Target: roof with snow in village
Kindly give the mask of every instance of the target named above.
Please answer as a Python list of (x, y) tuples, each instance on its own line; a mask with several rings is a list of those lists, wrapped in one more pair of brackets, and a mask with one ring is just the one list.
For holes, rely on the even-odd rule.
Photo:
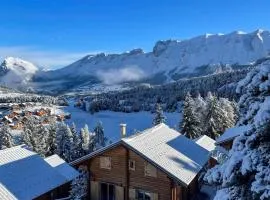
[[(167, 174), (172, 178), (183, 184), (184, 186), (188, 186), (206, 164), (210, 157), (210, 151), (214, 145), (215, 141), (206, 136), (201, 138), (196, 142), (187, 138), (183, 135), (164, 124), (161, 124), (146, 130), (140, 133), (134, 135), (130, 137), (124, 138), (119, 141), (97, 151), (83, 157), (71, 163), (74, 164), (79, 163), (82, 161), (89, 159), (98, 155), (121, 144), (132, 150), (136, 153), (141, 156), (149, 162)], [(208, 145), (212, 147), (209, 150), (207, 146)]]
[(245, 132), (249, 131), (251, 128), (251, 126), (249, 125), (243, 125), (241, 126), (237, 126), (230, 128), (226, 129), (226, 130), (218, 139), (217, 137), (216, 144), (219, 144), (232, 140), (236, 137)]
[[(62, 159), (57, 156), (52, 156), (46, 159), (45, 160), (36, 153), (28, 149), (26, 145), (18, 146), (6, 149), (0, 151), (0, 200), (26, 200), (33, 199), (49, 191), (70, 181), (78, 176), (78, 172), (66, 163)], [(61, 168), (64, 171), (60, 172)]]

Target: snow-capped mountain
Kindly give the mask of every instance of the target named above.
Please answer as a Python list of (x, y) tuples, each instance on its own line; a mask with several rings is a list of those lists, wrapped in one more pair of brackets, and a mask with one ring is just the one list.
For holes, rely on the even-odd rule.
[(158, 41), (154, 47), (152, 52), (144, 53), (142, 49), (137, 49), (121, 54), (107, 54), (102, 53), (97, 55), (89, 55), (74, 63), (61, 69), (40, 74), (40, 76), (36, 76), (36, 81), (63, 81), (60, 83), (68, 83), (69, 86), (77, 85), (91, 85), (95, 83), (114, 84), (125, 82), (137, 81), (155, 83), (159, 84), (184, 78), (204, 75), (219, 72), (225, 70), (230, 70), (237, 67), (250, 64), (259, 59), (270, 55), (270, 32), (259, 30), (250, 33), (234, 32), (225, 35), (221, 34), (216, 34), (212, 35), (208, 34), (197, 37), (187, 40), (180, 41), (174, 40)]
[[(104, 85), (118, 85), (124, 83), (143, 83), (160, 84), (174, 81), (183, 78), (195, 77), (205, 75), (241, 68), (251, 64), (257, 60), (266, 57), (270, 55), (270, 32), (259, 30), (249, 33), (244, 33), (239, 31), (228, 34), (208, 34), (196, 37), (191, 39), (179, 41), (175, 40), (158, 41), (151, 52), (144, 53), (142, 49), (135, 49), (131, 51), (120, 54), (108, 54), (103, 53), (95, 55), (89, 55), (79, 60), (64, 68), (52, 71), (40, 71), (36, 74), (36, 70), (32, 70), (30, 74), (35, 74), (34, 78), (35, 85), (49, 90), (64, 91), (74, 89), (82, 89), (96, 87), (103, 88)], [(14, 61), (16, 69), (18, 65)], [(15, 74), (17, 74), (18, 70), (14, 70)]]
[(38, 69), (35, 65), (31, 63), (18, 58), (10, 57), (9, 57), (4, 60), (0, 66), (0, 82), (5, 85), (10, 86), (8, 87), (19, 88), (28, 85), (28, 84), (32, 79), (33, 75), (38, 71)]

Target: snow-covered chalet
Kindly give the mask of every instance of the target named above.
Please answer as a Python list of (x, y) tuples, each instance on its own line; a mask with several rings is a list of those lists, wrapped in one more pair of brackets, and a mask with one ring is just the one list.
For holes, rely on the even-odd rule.
[(205, 135), (195, 141), (187, 138), (164, 124), (161, 124), (129, 137), (125, 137), (125, 128), (122, 127), (122, 139), (105, 147), (72, 162), (73, 167), (85, 167), (89, 172), (90, 176), (88, 194), (89, 199), (94, 200), (184, 200), (191, 199), (198, 195), (199, 188), (198, 179), (203, 169), (209, 165), (210, 158), (210, 153), (215, 147), (215, 141)]
[(44, 159), (34, 152), (28, 149), (26, 145), (21, 145), (14, 147), (0, 150), (0, 199), (3, 200), (47, 200), (56, 199), (68, 196), (69, 182), (76, 178), (79, 174), (74, 168), (69, 165), (57, 155), (53, 155)]

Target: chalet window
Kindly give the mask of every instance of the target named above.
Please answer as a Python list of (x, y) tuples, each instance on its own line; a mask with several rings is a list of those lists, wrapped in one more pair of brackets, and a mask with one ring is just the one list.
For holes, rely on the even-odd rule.
[(129, 170), (131, 170), (135, 171), (135, 161), (133, 160), (129, 160)]
[(142, 190), (134, 189), (135, 199), (138, 200), (158, 200), (158, 195), (157, 193), (153, 193)]
[(141, 190), (136, 190), (136, 200), (152, 200), (151, 197), (151, 193)]
[(112, 158), (103, 156), (101, 157), (100, 158), (100, 168), (105, 169), (111, 169), (111, 159)]
[(145, 164), (145, 176), (157, 177), (157, 171), (156, 167), (155, 167), (149, 163), (147, 161)]

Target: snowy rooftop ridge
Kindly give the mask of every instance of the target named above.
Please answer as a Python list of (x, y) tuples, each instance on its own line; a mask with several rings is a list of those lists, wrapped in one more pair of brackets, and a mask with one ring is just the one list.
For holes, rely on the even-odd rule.
[(223, 142), (229, 141), (233, 139), (241, 134), (250, 130), (251, 128), (251, 126), (249, 125), (245, 125), (241, 126), (237, 126), (230, 128), (226, 129), (226, 130), (218, 139), (217, 137), (216, 144), (224, 143)]
[[(33, 199), (55, 188), (68, 182), (72, 179), (76, 177), (78, 174), (76, 170), (66, 164), (64, 164), (66, 170), (69, 166), (69, 171), (72, 171), (72, 175), (68, 178), (58, 171), (57, 167), (53, 167), (37, 154), (34, 152), (28, 149), (26, 145), (20, 145), (15, 147), (14, 147), (3, 150), (0, 151), (0, 199), (9, 200), (26, 200)], [(59, 166), (59, 161), (57, 165), (55, 166)], [(60, 166), (63, 166), (63, 162), (62, 164)]]

